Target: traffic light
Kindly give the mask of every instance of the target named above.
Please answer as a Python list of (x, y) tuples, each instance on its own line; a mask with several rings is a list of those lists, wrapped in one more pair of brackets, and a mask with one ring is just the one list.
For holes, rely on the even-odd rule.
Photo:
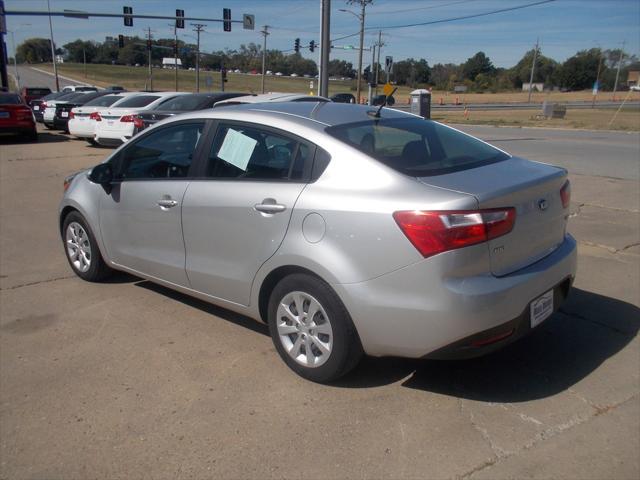
[(133, 18), (129, 15), (133, 15), (133, 11), (132, 7), (126, 6), (123, 7), (124, 21), (124, 25), (127, 26), (132, 27), (133, 25)]
[(176, 9), (176, 28), (179, 28), (184, 29), (185, 24), (184, 21), (184, 10), (178, 9)]
[(227, 8), (223, 8), (223, 29), (226, 33), (231, 31), (231, 9)]
[(316, 45), (314, 40), (311, 40), (309, 44), (309, 48), (310, 52), (314, 52)]
[(178, 46), (177, 42), (174, 42), (173, 49), (174, 56), (177, 56), (178, 54)]
[(299, 53), (300, 47), (300, 38), (296, 38), (294, 42), (294, 49), (295, 53)]
[(119, 36), (118, 34), (118, 44), (119, 48), (123, 48), (124, 46), (124, 35), (120, 34)]

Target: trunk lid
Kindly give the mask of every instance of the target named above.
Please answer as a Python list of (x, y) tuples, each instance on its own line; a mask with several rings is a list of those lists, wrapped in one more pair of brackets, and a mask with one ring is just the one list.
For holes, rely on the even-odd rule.
[(563, 207), (560, 191), (567, 178), (566, 170), (553, 166), (513, 157), (507, 160), (473, 169), (437, 176), (423, 177), (418, 180), (426, 184), (473, 195), (477, 200), (480, 209), (507, 207), (516, 207), (516, 220), (511, 232), (488, 242), (491, 264), (491, 272), (496, 276), (504, 276), (523, 268), (545, 257), (557, 248), (564, 240), (568, 215), (568, 210)]

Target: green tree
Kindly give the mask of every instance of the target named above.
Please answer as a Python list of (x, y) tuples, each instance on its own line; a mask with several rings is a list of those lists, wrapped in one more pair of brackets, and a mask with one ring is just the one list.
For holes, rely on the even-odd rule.
[(90, 63), (96, 58), (99, 46), (98, 42), (89, 41), (85, 41), (78, 39), (63, 46), (66, 56), (66, 60), (77, 63), (83, 63), (85, 54), (86, 56), (86, 62)]
[(494, 74), (496, 70), (491, 61), (485, 54), (484, 52), (480, 51), (466, 61), (462, 68), (464, 78), (474, 81), (479, 74), (492, 75)]
[(562, 86), (572, 90), (577, 90), (588, 89), (592, 87), (596, 79), (598, 67), (601, 53), (600, 49), (594, 48), (593, 49), (580, 51), (563, 63), (559, 73), (559, 80)]
[[(533, 81), (537, 83), (542, 82), (550, 85), (554, 83), (560, 65), (554, 60), (541, 54), (539, 49), (536, 58), (536, 62)], [(523, 83), (528, 83), (530, 79), (531, 69), (533, 61), (534, 48), (526, 53), (518, 63), (513, 67), (509, 71), (514, 88), (521, 88)]]
[(21, 63), (37, 63), (52, 62), (50, 40), (43, 38), (30, 38), (21, 43), (16, 50), (17, 61)]

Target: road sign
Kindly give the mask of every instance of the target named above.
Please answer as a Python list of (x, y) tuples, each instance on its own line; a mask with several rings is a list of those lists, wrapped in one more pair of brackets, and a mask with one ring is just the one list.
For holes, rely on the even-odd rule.
[(393, 63), (393, 57), (391, 56), (386, 56), (385, 61), (385, 70), (387, 73), (387, 74), (391, 72), (392, 71)]
[(384, 85), (383, 90), (384, 95), (388, 96), (391, 95), (394, 89), (392, 85), (388, 82)]
[(243, 28), (246, 29), (250, 30), (254, 30), (255, 24), (255, 16), (251, 14), (243, 14)]
[(594, 83), (592, 93), (594, 96), (598, 94), (599, 86), (599, 82), (597, 81), (595, 82)]
[(313, 80), (309, 82), (309, 87), (312, 91), (314, 87), (314, 82)]

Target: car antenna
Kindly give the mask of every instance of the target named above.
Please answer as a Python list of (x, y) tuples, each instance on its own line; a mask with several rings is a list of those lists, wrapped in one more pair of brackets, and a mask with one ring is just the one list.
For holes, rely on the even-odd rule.
[(387, 99), (392, 96), (397, 91), (398, 87), (397, 87), (395, 88), (394, 88), (390, 95), (386, 96), (385, 94), (385, 98), (383, 102), (380, 106), (375, 112), (373, 111), (369, 111), (366, 113), (376, 118), (380, 118), (381, 117), (380, 113), (382, 108), (387, 105)]

